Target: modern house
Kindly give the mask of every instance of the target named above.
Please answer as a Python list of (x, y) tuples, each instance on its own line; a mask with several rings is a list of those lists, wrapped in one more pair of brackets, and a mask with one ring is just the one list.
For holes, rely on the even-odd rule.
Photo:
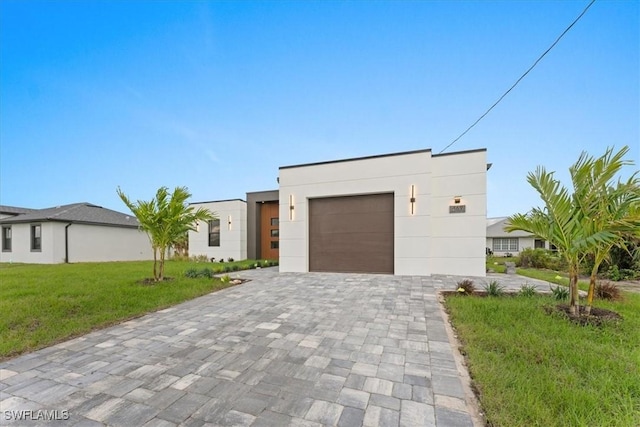
[[(449, 274), (483, 276), (485, 272), (486, 214), (486, 175), (488, 168), (485, 149), (441, 154), (434, 154), (428, 149), (415, 151), (279, 167), (279, 190), (246, 193), (246, 245), (248, 258), (279, 259), (281, 272), (305, 272), (312, 271), (378, 273), (405, 275)], [(238, 241), (224, 240), (231, 230), (225, 230), (225, 213), (221, 213), (218, 243), (215, 225), (190, 233), (190, 253), (194, 255), (218, 253), (217, 258), (233, 257), (233, 249)], [(223, 212), (223, 202), (209, 202), (208, 209)], [(239, 233), (234, 239), (243, 239)]]
[(189, 231), (189, 246), (191, 255), (203, 255), (210, 259), (216, 260), (232, 258), (236, 260), (247, 259), (247, 203), (240, 199), (225, 200), (191, 203), (191, 207), (206, 209), (215, 214), (216, 218), (205, 224), (198, 224), (196, 231)]
[(486, 241), (486, 248), (491, 250), (495, 256), (506, 256), (510, 254), (516, 257), (522, 249), (531, 248), (554, 249), (546, 241), (524, 231), (519, 231), (508, 232), (504, 230), (507, 223), (507, 217), (501, 217), (497, 218), (487, 218)]
[(0, 262), (14, 262), (51, 264), (69, 262), (114, 261), (147, 260), (153, 258), (150, 244), (146, 233), (139, 231), (137, 218), (88, 203), (76, 203), (44, 209), (30, 209), (5, 206), (0, 207), (1, 218), (0, 222), (2, 245), (0, 256)]

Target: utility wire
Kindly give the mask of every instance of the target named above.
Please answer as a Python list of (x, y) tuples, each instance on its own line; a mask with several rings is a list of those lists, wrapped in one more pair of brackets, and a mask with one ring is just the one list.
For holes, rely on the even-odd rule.
[(481, 121), (485, 116), (505, 98), (520, 82), (547, 54), (562, 38), (582, 17), (595, 2), (595, 0), (592, 0), (580, 14), (560, 35), (553, 43), (531, 66), (501, 97), (472, 124), (467, 129), (438, 153), (442, 153), (454, 144)]

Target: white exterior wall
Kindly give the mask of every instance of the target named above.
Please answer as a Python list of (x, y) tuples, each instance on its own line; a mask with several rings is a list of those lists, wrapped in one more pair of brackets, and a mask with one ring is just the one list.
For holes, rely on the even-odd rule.
[[(477, 276), (486, 276), (485, 253), (486, 229), (486, 176), (487, 170), (486, 151), (474, 151), (472, 152), (434, 156), (432, 160), (431, 204), (432, 226), (430, 257), (434, 274), (443, 274)], [(466, 213), (449, 213), (449, 207), (454, 205), (454, 196), (461, 196), (460, 204), (466, 207)]]
[[(309, 272), (308, 235), (308, 201), (313, 198), (383, 193), (394, 193), (394, 270), (396, 275), (427, 275), (434, 274), (485, 275), (484, 247), (486, 232), (486, 151), (438, 157), (432, 157), (430, 152), (410, 153), (356, 160), (304, 166), (280, 169), (280, 272)], [(454, 195), (461, 195), (467, 206), (467, 214), (448, 214), (448, 208)], [(410, 193), (413, 184), (415, 197), (414, 214), (410, 213)], [(290, 220), (289, 197), (293, 199), (294, 211)]]
[[(72, 224), (68, 229), (69, 262), (73, 263), (80, 262), (132, 261), (153, 259), (153, 254), (150, 242), (146, 233), (134, 228), (129, 228), (80, 224)], [(60, 224), (62, 234), (59, 238), (62, 248), (61, 258), (64, 262), (65, 251), (64, 246), (64, 224)]]
[[(220, 247), (208, 247), (208, 225), (200, 223), (199, 231), (189, 231), (189, 252), (190, 256), (204, 255), (208, 258), (227, 259), (230, 257), (236, 260), (243, 260), (247, 258), (247, 211), (246, 202), (241, 200), (231, 200), (227, 201), (222, 201), (199, 203), (191, 204), (195, 209), (203, 208), (215, 213), (220, 220)], [(232, 221), (229, 226), (229, 219)]]
[[(136, 229), (82, 224), (72, 224), (68, 229), (69, 262), (92, 262), (147, 260), (153, 259), (151, 247), (146, 234)], [(12, 232), (12, 252), (0, 252), (0, 262), (12, 262), (42, 264), (65, 263), (65, 227), (68, 223), (58, 222), (27, 223), (11, 224)], [(41, 251), (31, 251), (31, 225), (41, 224)]]
[[(11, 252), (0, 252), (0, 262), (32, 263), (43, 264), (48, 264), (64, 262), (64, 246), (62, 246), (62, 253), (61, 257), (59, 244), (56, 240), (60, 232), (59, 228), (60, 224), (52, 222), (36, 222), (32, 223), (4, 224), (3, 226), (11, 226), (12, 230), (12, 248)], [(41, 224), (41, 250), (37, 251), (31, 251), (31, 226)]]

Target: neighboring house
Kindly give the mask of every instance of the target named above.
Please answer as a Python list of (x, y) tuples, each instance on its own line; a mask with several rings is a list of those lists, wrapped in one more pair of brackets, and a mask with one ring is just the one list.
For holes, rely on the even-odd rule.
[(505, 256), (508, 254), (515, 256), (521, 251), (527, 248), (535, 248), (552, 249), (545, 240), (539, 238), (529, 233), (523, 231), (519, 231), (508, 232), (504, 229), (507, 223), (507, 217), (500, 217), (498, 218), (491, 218), (487, 219), (486, 239), (486, 248), (490, 249), (495, 256)]
[(194, 256), (204, 255), (209, 259), (218, 260), (232, 258), (236, 260), (247, 259), (247, 204), (243, 199), (225, 200), (193, 203), (189, 204), (196, 209), (203, 208), (215, 214), (217, 218), (207, 223), (198, 223), (196, 231), (189, 231), (189, 255)]
[(0, 221), (2, 244), (0, 255), (0, 262), (14, 262), (51, 264), (69, 262), (111, 261), (147, 260), (153, 258), (151, 247), (146, 233), (139, 231), (138, 222), (135, 217), (87, 203), (78, 203), (44, 209), (29, 209), (1, 206), (0, 211), (3, 217)]

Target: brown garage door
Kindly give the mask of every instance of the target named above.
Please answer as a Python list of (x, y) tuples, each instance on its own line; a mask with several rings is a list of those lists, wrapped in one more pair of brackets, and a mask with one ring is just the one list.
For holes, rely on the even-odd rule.
[(310, 271), (339, 272), (383, 273), (393, 274), (394, 270), (394, 197), (392, 193), (366, 195), (313, 199), (309, 199), (309, 255)]

